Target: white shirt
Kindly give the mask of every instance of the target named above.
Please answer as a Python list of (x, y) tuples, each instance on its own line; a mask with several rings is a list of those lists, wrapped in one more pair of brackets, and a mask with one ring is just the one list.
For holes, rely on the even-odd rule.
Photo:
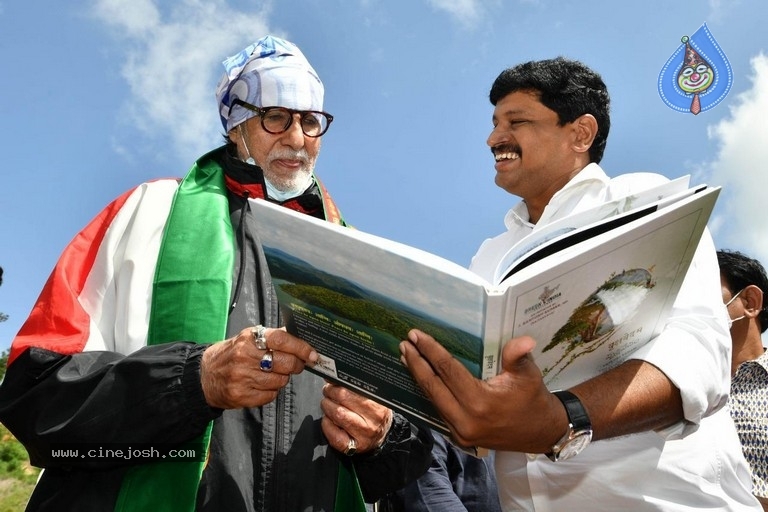
[[(645, 360), (662, 370), (681, 391), (685, 421), (666, 429), (593, 442), (582, 453), (571, 459), (555, 463), (543, 455), (530, 455), (514, 452), (496, 452), (496, 470), (501, 502), (504, 510), (557, 511), (621, 511), (762, 510), (751, 493), (751, 479), (726, 402), (730, 383), (730, 341), (720, 289), (719, 269), (712, 237), (705, 231), (675, 303), (672, 314), (660, 335), (633, 354), (633, 358)], [(530, 224), (525, 203), (518, 203), (505, 217), (506, 232), (482, 243), (469, 268), (488, 279), (507, 248), (538, 227), (582, 210), (667, 181), (663, 176), (647, 173), (628, 174), (610, 179), (597, 164), (589, 164), (553, 197), (536, 225)]]

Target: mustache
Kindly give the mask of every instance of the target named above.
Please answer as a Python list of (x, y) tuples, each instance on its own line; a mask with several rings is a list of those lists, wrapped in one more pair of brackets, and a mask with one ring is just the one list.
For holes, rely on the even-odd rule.
[(305, 164), (309, 163), (311, 160), (308, 153), (305, 148), (298, 150), (294, 150), (287, 148), (279, 148), (281, 149), (276, 149), (269, 153), (269, 161), (279, 159), (298, 160)]
[(519, 145), (515, 144), (501, 144), (490, 147), (490, 151), (494, 156), (499, 153), (503, 153), (512, 152), (517, 153), (521, 155), (522, 153), (522, 149)]

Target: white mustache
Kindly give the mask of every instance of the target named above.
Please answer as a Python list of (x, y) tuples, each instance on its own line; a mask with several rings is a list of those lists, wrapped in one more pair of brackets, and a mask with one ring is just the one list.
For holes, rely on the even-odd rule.
[(303, 148), (299, 150), (294, 150), (288, 149), (282, 148), (284, 149), (276, 149), (269, 154), (269, 160), (272, 161), (277, 159), (281, 159), (298, 160), (305, 164), (307, 164), (310, 160), (307, 150)]

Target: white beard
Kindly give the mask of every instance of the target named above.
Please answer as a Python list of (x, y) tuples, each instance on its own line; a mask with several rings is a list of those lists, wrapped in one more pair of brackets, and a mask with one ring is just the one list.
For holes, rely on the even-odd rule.
[(279, 201), (283, 201), (297, 196), (304, 192), (312, 183), (312, 172), (303, 170), (298, 172), (288, 180), (284, 180), (279, 183), (273, 183), (265, 176), (265, 181), (268, 197)]
[[(267, 158), (267, 165), (262, 167), (269, 197), (279, 201), (283, 201), (299, 195), (302, 193), (311, 185), (315, 159), (311, 159), (305, 149), (294, 151), (285, 149), (271, 151)], [(271, 165), (272, 161), (281, 158), (294, 159), (299, 158), (305, 163), (298, 171), (287, 176), (272, 172)]]

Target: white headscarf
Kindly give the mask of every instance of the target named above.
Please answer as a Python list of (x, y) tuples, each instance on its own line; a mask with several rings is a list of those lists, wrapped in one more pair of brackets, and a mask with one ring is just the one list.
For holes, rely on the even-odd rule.
[(217, 87), (216, 94), (221, 120), (226, 132), (257, 114), (252, 111), (232, 104), (235, 99), (260, 107), (277, 106), (300, 110), (322, 110), (324, 93), (324, 88), (318, 76), (298, 47), (289, 41), (271, 36), (265, 36), (237, 54), (223, 61), (226, 70)]

